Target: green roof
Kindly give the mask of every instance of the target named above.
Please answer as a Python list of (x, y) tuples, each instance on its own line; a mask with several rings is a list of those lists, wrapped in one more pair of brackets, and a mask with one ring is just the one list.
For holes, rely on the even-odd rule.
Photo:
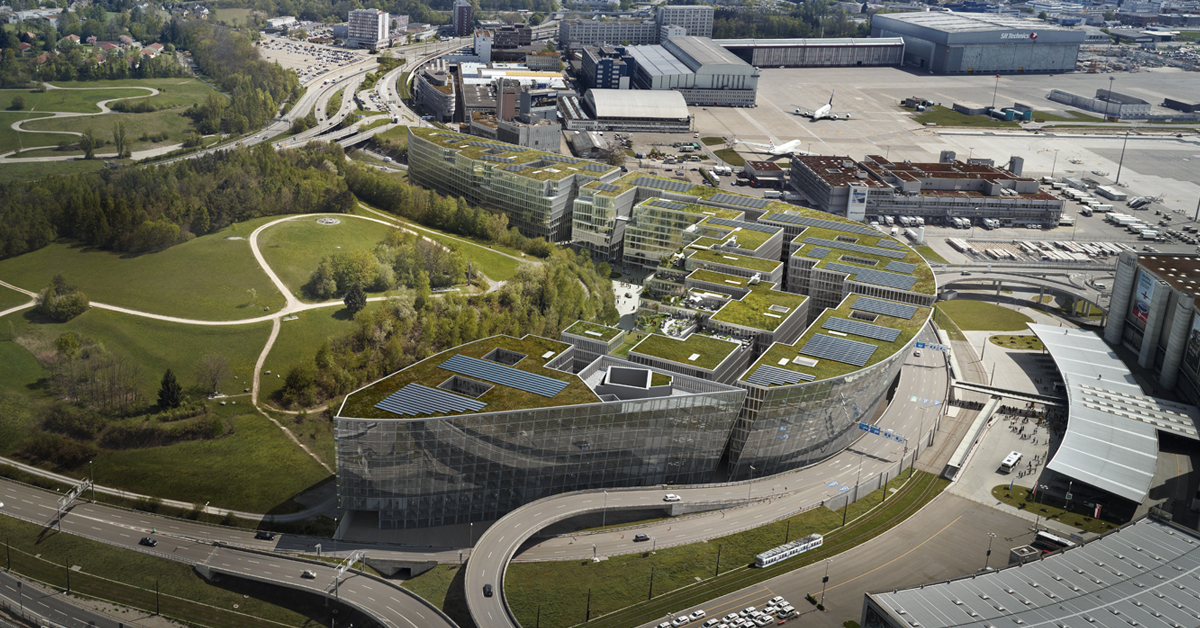
[[(737, 229), (722, 225), (710, 223), (708, 218), (700, 223), (701, 230), (709, 232), (710, 236), (722, 242), (726, 241), (732, 236), (736, 235), (738, 245), (742, 248), (753, 251), (758, 249), (783, 229), (775, 227), (774, 232), (770, 233), (753, 229)], [(715, 229), (724, 235), (717, 235), (710, 233)], [(761, 225), (765, 227), (773, 227), (770, 225)]]
[[(859, 295), (850, 295), (836, 308), (826, 309), (793, 345), (774, 343), (742, 376), (743, 382), (760, 365), (765, 364), (792, 371), (814, 375), (817, 381), (859, 371), (860, 367), (828, 359), (812, 358), (818, 360), (816, 367), (807, 367), (792, 362), (793, 358), (802, 355), (798, 352), (816, 333), (829, 334), (821, 328), (830, 317), (848, 318), (857, 299), (864, 298)], [(901, 332), (893, 343), (851, 334), (848, 339), (879, 347), (862, 368), (866, 368), (892, 356), (909, 342), (920, 330), (929, 316), (930, 307), (919, 307), (911, 319), (905, 319), (879, 315), (872, 324), (897, 329)], [(780, 360), (787, 360), (783, 365)]]
[(616, 328), (580, 320), (565, 330), (565, 333), (569, 333), (580, 337), (598, 339), (607, 343), (624, 331)]
[(696, 249), (690, 249), (691, 253), (687, 258), (699, 262), (705, 262), (748, 269), (750, 270), (769, 273), (775, 271), (783, 263), (776, 260), (771, 260), (745, 255), (731, 254), (726, 252)]
[[(484, 162), (506, 173), (537, 180), (561, 180), (575, 174), (599, 178), (620, 168), (593, 161), (566, 157), (553, 153), (520, 147), (493, 140), (434, 128), (409, 127), (410, 134), (444, 147), (455, 150), (467, 158)], [(516, 164), (528, 164), (545, 160), (547, 162), (516, 172), (505, 170), (505, 166)], [(593, 164), (603, 166), (604, 170), (584, 170), (583, 166)], [(567, 158), (573, 162), (557, 161)]]
[[(731, 300), (710, 318), (715, 321), (723, 322), (743, 327), (773, 332), (789, 317), (795, 313), (809, 297), (775, 290), (773, 284), (762, 282), (750, 287), (751, 291), (738, 300)], [(773, 306), (786, 309), (782, 311), (770, 309)]]
[[(637, 186), (627, 183), (620, 183), (624, 178), (611, 182), (605, 183), (598, 181), (589, 182), (580, 189), (589, 189), (594, 190), (594, 194), (600, 196), (617, 196)], [(619, 189), (611, 190), (607, 190), (597, 189), (601, 185), (614, 186)]]
[[(683, 340), (652, 333), (631, 349), (630, 353), (638, 353), (687, 366), (692, 366), (707, 370), (714, 370), (741, 345), (737, 342), (715, 338), (694, 332), (687, 339)], [(694, 359), (688, 359), (694, 355), (698, 356)]]
[[(936, 287), (933, 271), (925, 259), (910, 247), (904, 245), (904, 249), (889, 249), (906, 254), (903, 259), (874, 254), (835, 248), (819, 260), (815, 267), (822, 268), (829, 263), (837, 263), (890, 272), (885, 269), (888, 262), (898, 261), (915, 265), (916, 269), (908, 275), (918, 278), (909, 291), (924, 294), (934, 294)], [(839, 236), (847, 236), (857, 238), (857, 244), (880, 248), (878, 243), (885, 240), (898, 241), (884, 234), (872, 235), (865, 235), (814, 227), (809, 227), (791, 241), (800, 245), (807, 238), (812, 237), (828, 240), (835, 240)], [(830, 247), (818, 244), (804, 244), (792, 254), (795, 256), (812, 258), (811, 253), (813, 249)], [(843, 256), (873, 260), (879, 262), (874, 266), (858, 263), (851, 260), (843, 259)], [(850, 275), (848, 279), (854, 279), (857, 275)]]
[(686, 276), (688, 278), (713, 284), (733, 288), (747, 288), (748, 278), (735, 276), (706, 269), (697, 269)]
[[(403, 419), (420, 418), (433, 415), (408, 416), (395, 414), (373, 406), (413, 382), (434, 389), (456, 374), (439, 366), (456, 354), (481, 359), (494, 349), (500, 348), (526, 355), (513, 368), (566, 382), (568, 386), (550, 398), (489, 381), (483, 383), (496, 385), (476, 399), (487, 404), (480, 413), (598, 403), (599, 399), (589, 387), (575, 375), (543, 367), (547, 363), (572, 346), (566, 343), (530, 335), (520, 339), (507, 336), (495, 336), (456, 347), (427, 358), (351, 394), (346, 399), (337, 416), (346, 418)], [(543, 358), (546, 353), (554, 354)]]

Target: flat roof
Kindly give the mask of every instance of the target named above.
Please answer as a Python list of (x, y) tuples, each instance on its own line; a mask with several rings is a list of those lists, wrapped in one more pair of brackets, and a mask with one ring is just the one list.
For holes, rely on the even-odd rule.
[(588, 91), (585, 97), (591, 104), (598, 119), (628, 118), (671, 119), (686, 119), (690, 116), (682, 93), (675, 90), (641, 90), (593, 89)]
[(692, 70), (683, 62), (660, 45), (640, 45), (627, 47), (626, 52), (636, 60), (640, 70), (651, 76), (684, 75), (694, 74)]
[(669, 37), (668, 42), (690, 58), (682, 60), (686, 62), (691, 61), (688, 65), (694, 70), (704, 65), (725, 65), (750, 66), (746, 62), (721, 46), (715, 43), (711, 38), (692, 36), (682, 36), (680, 37)]
[(1028, 19), (998, 14), (945, 12), (929, 12), (896, 13), (886, 14), (886, 18), (917, 25), (948, 33), (975, 32), (1020, 29), (1032, 29), (1038, 31), (1067, 31), (1072, 30), (1054, 26), (1044, 21)]
[(708, 262), (713, 264), (743, 268), (754, 271), (769, 273), (774, 271), (782, 265), (782, 261), (766, 259), (744, 254), (737, 254), (724, 251), (692, 248), (687, 255), (688, 259), (700, 262)]
[(578, 320), (563, 332), (586, 338), (599, 340), (607, 342), (624, 332), (619, 329), (586, 321)]
[(655, 333), (649, 335), (629, 350), (630, 355), (636, 353), (684, 365), (711, 371), (714, 370), (742, 345), (738, 342), (705, 335), (700, 333), (692, 333), (685, 339), (670, 337)]
[(1159, 279), (1167, 283), (1177, 291), (1192, 294), (1195, 302), (1200, 305), (1200, 255), (1138, 255), (1138, 264)]
[(1148, 518), (1144, 518), (1071, 549), (996, 570), (895, 591), (867, 593), (868, 600), (889, 616), (890, 624), (906, 626), (979, 628), (1016, 625), (1046, 628), (1088, 627), (1108, 628), (1196, 626), (1196, 599), (1200, 569), (1200, 538), (1194, 530)]
[(730, 300), (712, 316), (711, 320), (769, 332), (773, 332), (786, 320), (797, 314), (801, 307), (809, 297), (802, 295), (775, 290), (775, 284), (763, 282), (749, 286), (749, 292), (739, 299)]
[(444, 148), (456, 150), (465, 157), (490, 164), (501, 172), (536, 180), (561, 180), (576, 174), (599, 178), (619, 169), (618, 167), (596, 162), (518, 146), (480, 137), (447, 131), (436, 128), (408, 127), (409, 134), (434, 143)]
[(846, 38), (812, 39), (797, 38), (789, 39), (762, 39), (754, 38), (732, 39), (717, 39), (713, 40), (716, 44), (726, 48), (734, 47), (848, 47), (863, 46), (867, 47), (882, 46), (904, 46), (904, 38), (894, 37), (882, 37), (878, 38)]
[(1062, 442), (1046, 468), (1139, 504), (1146, 498), (1157, 468), (1158, 440), (1157, 431), (1161, 429), (1193, 439), (1197, 438), (1198, 408), (1145, 395), (1126, 365), (1099, 335), (1092, 332), (1044, 325), (1028, 324), (1029, 328), (1041, 341), (1053, 359), (1066, 387), (1068, 399), (1068, 423)]

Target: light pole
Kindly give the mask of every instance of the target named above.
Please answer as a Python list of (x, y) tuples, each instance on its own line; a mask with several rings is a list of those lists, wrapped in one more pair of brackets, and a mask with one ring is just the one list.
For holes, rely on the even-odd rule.
[(602, 511), (602, 528), (606, 527), (606, 519), (607, 497), (607, 491), (604, 491), (604, 507)]
[(752, 494), (753, 482), (753, 472), (757, 469), (752, 465), (750, 465), (750, 479), (748, 483), (748, 499), (750, 499)]
[(1108, 95), (1105, 100), (1106, 104), (1104, 117), (1106, 122), (1109, 120), (1108, 111), (1109, 113), (1109, 105), (1111, 101), (1112, 96), (1112, 92), (1113, 82), (1116, 78), (1111, 76), (1109, 78), (1110, 83), (1110, 87), (1108, 91)]
[(1119, 185), (1120, 176), (1123, 165), (1123, 160), (1126, 148), (1129, 135), (1129, 130), (1127, 130), (1125, 136), (1123, 143), (1122, 149), (1119, 162), (1118, 171), (1115, 180), (1114, 185)]
[(89, 483), (91, 486), (91, 501), (94, 505), (95, 501), (95, 493), (94, 476), (94, 472), (93, 461), (89, 460), (88, 464), (89, 474)]
[(1056, 169), (1057, 156), (1059, 152), (1059, 149), (1055, 149), (1054, 152), (1054, 160), (1053, 160), (1051, 177), (1053, 180)]
[(204, 506), (203, 513), (206, 525), (208, 523), (207, 510), (208, 507), (211, 502), (209, 501), (207, 502), (206, 502)]
[(989, 539), (989, 544), (987, 552), (985, 556), (985, 570), (987, 569), (990, 561), (990, 556), (992, 547), (992, 543), (997, 534), (992, 533), (988, 533)]
[(828, 580), (828, 572), (831, 559), (827, 558), (825, 560), (825, 567), (826, 565), (825, 573), (822, 580), (822, 590), (820, 603), (823, 607), (823, 603), (825, 595), (826, 587)]
[(1049, 488), (1048, 485), (1034, 483), (1038, 490), (1038, 496), (1037, 494), (1039, 509), (1035, 514), (1035, 532), (1040, 529), (1040, 513), (1041, 511), (1040, 507), (1043, 503), (1043, 493)]
[(1000, 78), (999, 73), (995, 77), (994, 91), (993, 94), (992, 109), (996, 108), (995, 107), (997, 90), (998, 90), (998, 82)]

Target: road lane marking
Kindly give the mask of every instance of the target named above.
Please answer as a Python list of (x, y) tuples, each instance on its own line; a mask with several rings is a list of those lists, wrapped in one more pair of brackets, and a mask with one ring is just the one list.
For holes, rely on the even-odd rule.
[(903, 554), (886, 563), (857, 576), (846, 581), (830, 587), (828, 590), (832, 590), (875, 572), (900, 560), (918, 549), (939, 535), (963, 517), (960, 515), (937, 532), (932, 535)]

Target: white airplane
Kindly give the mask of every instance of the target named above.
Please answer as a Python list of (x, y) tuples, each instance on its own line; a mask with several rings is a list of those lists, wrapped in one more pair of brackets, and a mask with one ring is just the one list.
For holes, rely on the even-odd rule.
[(786, 155), (815, 155), (819, 154), (806, 151), (800, 149), (804, 142), (800, 140), (793, 140), (780, 145), (774, 144), (773, 140), (768, 144), (749, 142), (734, 140), (735, 143), (739, 143), (764, 149), (770, 154), (779, 156)]
[(796, 114), (808, 117), (815, 121), (822, 118), (837, 119), (850, 119), (850, 112), (842, 113), (835, 113), (831, 111), (834, 94), (832, 91), (828, 103), (814, 111), (801, 107), (795, 109)]

